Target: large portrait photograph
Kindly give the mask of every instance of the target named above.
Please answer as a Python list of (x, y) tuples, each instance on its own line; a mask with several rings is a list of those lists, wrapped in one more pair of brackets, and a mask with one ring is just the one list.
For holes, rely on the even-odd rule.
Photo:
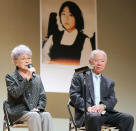
[(96, 17), (97, 19), (96, 13), (97, 15), (96, 8), (96, 0), (83, 0), (85, 1), (77, 0), (71, 0), (67, 1), (63, 0), (41, 0), (40, 7), (41, 7), (40, 11), (41, 29), (41, 68), (40, 72), (43, 83), (45, 86), (47, 92), (68, 92), (69, 90), (70, 84), (74, 71), (74, 69), (84, 66), (89, 65), (89, 55), (91, 51), (97, 48), (97, 22)]

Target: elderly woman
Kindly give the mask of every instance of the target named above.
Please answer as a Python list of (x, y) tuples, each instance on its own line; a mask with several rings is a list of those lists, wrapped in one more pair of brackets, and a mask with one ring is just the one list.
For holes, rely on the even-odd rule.
[(19, 45), (12, 50), (11, 56), (16, 67), (16, 71), (6, 75), (6, 82), (8, 93), (8, 113), (10, 121), (13, 124), (20, 121), (25, 123), (28, 125), (29, 131), (52, 131), (52, 118), (49, 112), (45, 112), (46, 101), (46, 97), (44, 88), (41, 79), (39, 75), (33, 75), (36, 71), (34, 67), (28, 67), (29, 64), (32, 64), (32, 51), (27, 46), (23, 45)]

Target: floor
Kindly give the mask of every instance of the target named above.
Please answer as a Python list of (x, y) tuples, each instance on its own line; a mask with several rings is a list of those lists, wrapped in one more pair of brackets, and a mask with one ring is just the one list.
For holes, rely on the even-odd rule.
[[(52, 131), (68, 131), (69, 127), (68, 129), (68, 119), (62, 119), (58, 118), (60, 119), (54, 118), (53, 119), (53, 124), (54, 128), (53, 126), (54, 130)], [(28, 129), (22, 128), (12, 128), (12, 131), (28, 131)]]
[[(53, 131), (69, 131), (69, 120), (68, 119), (64, 119), (58, 118), (60, 119), (56, 118), (53, 118)], [(11, 128), (11, 131), (28, 131), (28, 129), (24, 128)], [(120, 131), (117, 129), (113, 129), (111, 131)], [(110, 130), (105, 129), (104, 131), (108, 131)], [(135, 131), (134, 128), (133, 131)], [(74, 131), (76, 130), (71, 130)], [(0, 130), (2, 131), (2, 129)]]

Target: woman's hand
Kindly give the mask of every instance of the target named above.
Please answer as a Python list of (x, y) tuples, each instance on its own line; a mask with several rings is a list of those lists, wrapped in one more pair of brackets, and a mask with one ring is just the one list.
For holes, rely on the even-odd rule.
[(29, 68), (28, 69), (26, 74), (26, 78), (28, 82), (33, 76), (33, 73), (37, 72), (35, 71), (37, 70), (33, 67)]

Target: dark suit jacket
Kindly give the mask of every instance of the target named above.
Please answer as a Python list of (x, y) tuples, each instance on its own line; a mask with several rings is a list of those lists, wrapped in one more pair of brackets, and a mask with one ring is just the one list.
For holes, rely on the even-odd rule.
[(21, 117), (21, 116), (30, 111), (34, 108), (38, 108), (40, 111), (44, 111), (45, 110), (46, 102), (46, 97), (45, 92), (40, 76), (37, 75), (34, 77), (29, 81), (28, 81), (21, 76), (18, 72), (17, 70), (14, 72), (6, 75), (6, 82), (8, 94), (8, 100), (7, 109), (9, 116), (10, 122), (12, 123), (14, 122)]
[[(83, 89), (83, 73), (78, 73), (80, 74), (75, 73), (73, 77), (70, 89), (70, 95), (71, 101), (75, 108), (75, 121), (77, 125), (77, 127), (81, 127), (83, 124), (85, 120), (84, 109)], [(115, 96), (114, 87), (114, 81), (109, 78), (102, 75), (101, 78), (100, 88), (100, 92), (101, 102), (99, 103), (104, 103), (102, 104), (106, 105), (106, 109), (108, 112), (112, 112), (114, 111), (113, 109), (117, 102), (117, 100)], [(90, 106), (93, 106), (94, 104), (95, 99), (94, 98), (94, 87), (93, 82), (92, 73), (91, 71), (87, 71), (85, 76), (86, 86), (86, 108)]]

